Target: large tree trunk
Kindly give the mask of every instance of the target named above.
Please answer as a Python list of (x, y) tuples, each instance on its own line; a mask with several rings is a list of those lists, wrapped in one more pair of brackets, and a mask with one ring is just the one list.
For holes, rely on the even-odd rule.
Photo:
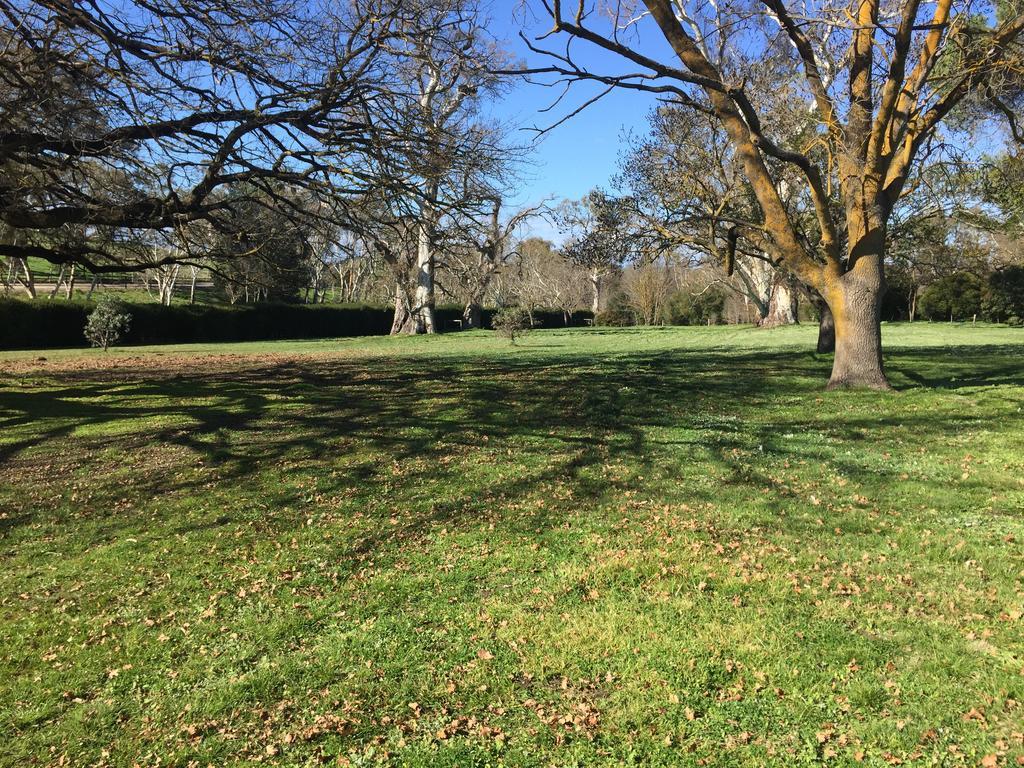
[(417, 280), (412, 312), (413, 318), (411, 332), (417, 334), (435, 334), (435, 298), (434, 277), (435, 267), (433, 248), (429, 236), (426, 232), (421, 231), (417, 257)]
[(482, 307), (478, 300), (470, 300), (465, 307), (463, 314), (464, 328), (478, 329), (482, 328)]
[[(435, 264), (434, 241), (437, 220), (433, 206), (425, 204), (421, 209), (418, 233), (416, 271), (416, 285), (412, 309), (412, 323), (408, 331), (417, 334), (432, 334), (436, 332), (435, 321)], [(430, 201), (436, 198), (438, 186), (435, 181), (427, 191)]]
[(597, 315), (600, 311), (601, 299), (602, 277), (597, 271), (591, 273), (590, 278), (593, 292), (592, 301), (592, 314)]
[(819, 297), (815, 302), (819, 314), (819, 327), (816, 352), (820, 354), (831, 353), (835, 351), (835, 330), (834, 319), (827, 303)]
[(769, 307), (776, 270), (772, 264), (765, 260), (754, 258), (737, 259), (735, 274), (742, 284), (742, 293), (745, 304), (753, 303), (757, 313), (754, 323), (759, 326), (763, 325), (769, 314)]
[(762, 327), (769, 328), (783, 325), (796, 324), (798, 319), (797, 293), (789, 277), (785, 275), (777, 273), (773, 285), (766, 315), (758, 324)]
[(395, 292), (395, 307), (392, 327), (390, 332), (391, 336), (406, 333), (411, 333), (413, 322), (410, 300), (403, 284), (397, 282)]
[(880, 315), (885, 286), (880, 257), (863, 255), (853, 270), (841, 276), (828, 280), (824, 297), (827, 301), (833, 317), (835, 333), (835, 355), (832, 372), (828, 385), (829, 389), (854, 388), (891, 389), (883, 370), (881, 340)]

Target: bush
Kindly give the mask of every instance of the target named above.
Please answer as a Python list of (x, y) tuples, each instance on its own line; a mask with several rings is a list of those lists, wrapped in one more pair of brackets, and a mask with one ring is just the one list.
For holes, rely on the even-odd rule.
[(630, 305), (628, 296), (624, 292), (620, 291), (610, 295), (606, 308), (594, 316), (594, 326), (624, 327), (636, 325), (636, 315)]
[(514, 345), (516, 336), (526, 333), (532, 326), (530, 314), (525, 308), (517, 307), (510, 307), (501, 310), (494, 314), (491, 322), (494, 329), (500, 335), (509, 339)]
[(129, 329), (131, 321), (131, 316), (127, 311), (126, 305), (118, 299), (112, 296), (104, 296), (97, 303), (95, 307), (88, 317), (84, 330), (84, 336), (94, 347), (100, 347), (105, 351), (112, 345), (116, 344)]
[(1024, 266), (1013, 265), (996, 270), (989, 278), (982, 302), (982, 312), (990, 321), (1011, 323), (1011, 319), (1015, 319), (1018, 325), (1024, 313)]
[(673, 325), (704, 325), (721, 323), (726, 300), (726, 293), (718, 287), (710, 287), (695, 293), (684, 290), (677, 291), (671, 296), (667, 305), (667, 313), (668, 322)]
[(982, 280), (971, 273), (953, 273), (937, 280), (928, 286), (921, 296), (918, 305), (921, 314), (924, 318), (932, 320), (967, 320), (981, 311)]

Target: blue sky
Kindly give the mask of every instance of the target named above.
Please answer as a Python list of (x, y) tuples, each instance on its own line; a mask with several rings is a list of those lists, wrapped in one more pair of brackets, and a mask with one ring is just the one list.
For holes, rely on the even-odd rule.
[[(535, 203), (547, 197), (562, 198), (579, 198), (596, 186), (608, 186), (610, 178), (616, 171), (623, 135), (625, 131), (646, 132), (646, 115), (655, 102), (653, 95), (627, 91), (615, 91), (540, 138), (530, 152), (532, 166), (526, 169), (523, 184), (515, 199), (509, 201), (511, 207)], [(601, 90), (592, 83), (574, 84), (569, 94), (553, 112), (539, 112), (556, 98), (561, 90), (517, 81), (502, 101), (492, 107), (493, 115), (516, 128), (546, 127)], [(527, 19), (515, 0), (495, 0), (491, 7), (491, 15), (494, 22), (492, 33), (529, 66), (544, 66), (543, 58), (529, 52), (517, 35), (521, 28), (531, 39), (549, 28), (550, 21), (541, 18)], [(612, 71), (621, 66), (618, 57), (578, 41), (573, 47), (580, 61), (603, 71)], [(538, 222), (533, 228), (538, 235), (557, 239), (549, 226)], [(514, 134), (524, 143), (533, 141), (534, 134), (520, 130)]]

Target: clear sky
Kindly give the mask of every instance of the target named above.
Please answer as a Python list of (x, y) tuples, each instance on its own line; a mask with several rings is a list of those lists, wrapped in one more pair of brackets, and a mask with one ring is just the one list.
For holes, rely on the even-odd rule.
[[(656, 100), (652, 95), (622, 90), (611, 93), (539, 139), (529, 130), (516, 130), (515, 135), (522, 143), (536, 142), (529, 153), (533, 164), (525, 170), (526, 177), (516, 198), (509, 201), (511, 207), (536, 203), (546, 198), (579, 198), (596, 186), (607, 186), (616, 169), (624, 133), (631, 130), (643, 134), (646, 130), (646, 116)], [(557, 98), (562, 90), (516, 81), (504, 99), (490, 110), (496, 117), (517, 128), (547, 127), (603, 89), (589, 83), (574, 84), (567, 97), (551, 112), (540, 112)], [(493, 0), (490, 14), (494, 22), (492, 33), (529, 66), (544, 66), (544, 59), (530, 52), (518, 37), (520, 29), (531, 39), (550, 28), (550, 20), (528, 16), (516, 0)], [(616, 57), (579, 41), (573, 47), (581, 62), (605, 72), (622, 67)], [(532, 228), (537, 235), (557, 239), (551, 226), (538, 222)]]

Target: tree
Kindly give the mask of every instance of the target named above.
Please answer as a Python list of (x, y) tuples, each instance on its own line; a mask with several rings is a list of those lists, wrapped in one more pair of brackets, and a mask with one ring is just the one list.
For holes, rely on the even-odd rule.
[(674, 325), (707, 325), (720, 323), (725, 304), (726, 294), (718, 283), (712, 283), (699, 290), (683, 288), (674, 293), (670, 298), (667, 310), (669, 322)]
[(409, 154), (410, 180), (417, 189), (415, 212), (417, 239), (414, 294), (407, 320), (400, 328), (408, 333), (435, 333), (435, 277), (438, 247), (444, 238), (444, 217), (488, 205), (498, 194), (490, 180), (503, 174), (509, 153), (501, 130), (485, 124), (478, 115), (482, 100), (499, 92), (504, 82), (494, 73), (506, 64), (506, 55), (486, 34), (487, 21), (477, 0), (414, 0), (409, 6), (415, 11), (416, 27), (404, 45), (401, 76), (416, 97), (407, 122), (410, 135), (418, 137)]
[[(632, 139), (621, 158), (618, 182), (632, 193), (628, 199), (638, 226), (647, 231), (646, 237), (659, 251), (671, 250), (692, 260), (715, 265), (731, 279), (723, 284), (754, 304), (758, 314), (758, 324), (767, 327), (797, 322), (796, 304), (797, 288), (791, 275), (760, 246), (761, 234), (746, 225), (756, 217), (757, 202), (722, 129), (713, 116), (668, 105), (653, 110), (649, 117), (650, 130), (647, 136)], [(783, 178), (786, 188), (794, 186)]]
[(671, 277), (664, 265), (648, 263), (634, 268), (627, 272), (625, 282), (625, 293), (641, 325), (653, 325), (663, 320), (663, 311), (671, 291), (672, 285)]
[(528, 238), (518, 246), (518, 280), (517, 291), (520, 303), (532, 314), (538, 307), (561, 309), (566, 326), (571, 323), (572, 314), (584, 307), (592, 275), (583, 267), (554, 248), (551, 242), (538, 238)]
[(443, 261), (444, 268), (457, 287), (453, 294), (464, 304), (463, 317), (464, 328), (482, 328), (482, 310), (484, 299), (494, 279), (508, 264), (520, 255), (513, 242), (514, 233), (528, 220), (542, 213), (544, 206), (529, 207), (517, 211), (505, 221), (501, 222), (501, 198), (495, 197), (488, 217), (465, 217), (460, 221)]
[(919, 304), (922, 315), (931, 320), (968, 320), (976, 316), (981, 310), (982, 291), (983, 285), (981, 279), (971, 273), (952, 273), (942, 277), (930, 285), (921, 296)]
[[(1024, 14), (1009, 2), (997, 8), (955, 7), (952, 0), (926, 5), (916, 0), (901, 0), (883, 8), (880, 0), (858, 0), (851, 10), (830, 2), (790, 9), (782, 0), (757, 0), (751, 5), (705, 5), (679, 0), (643, 0), (645, 12), (635, 13), (630, 3), (613, 6), (606, 34), (592, 25), (591, 2), (579, 0), (566, 11), (561, 0), (540, 0), (554, 21), (554, 33), (591, 43), (616, 54), (640, 71), (597, 73), (577, 63), (569, 46), (561, 50), (532, 46), (551, 62), (524, 73), (657, 92), (685, 108), (711, 115), (724, 130), (759, 206), (754, 225), (765, 233), (764, 248), (802, 282), (820, 293), (835, 319), (836, 352), (829, 387), (889, 388), (882, 365), (880, 313), (886, 287), (884, 268), (890, 218), (920, 162), (933, 150), (940, 126), (955, 130), (948, 117), (971, 97), (1006, 106), (1001, 97), (1004, 84), (1018, 84)], [(787, 126), (774, 123), (773, 103), (779, 99), (810, 104), (817, 126), (810, 149), (787, 144)], [(780, 190), (780, 169), (795, 173), (816, 225), (813, 240), (804, 241)], [(745, 86), (746, 74), (756, 72), (794, 85), (772, 94), (755, 94)], [(671, 58), (655, 58), (635, 40), (648, 30), (661, 36), (673, 53)], [(839, 207), (832, 206), (829, 189), (838, 189)], [(1015, 125), (1011, 109), (999, 110)], [(789, 78), (798, 67), (800, 80)]]
[(1024, 319), (1024, 266), (1010, 265), (994, 271), (990, 277), (983, 296), (982, 309), (988, 319), (997, 322), (1011, 322), (1019, 326)]
[(620, 272), (624, 263), (632, 256), (636, 241), (631, 235), (628, 225), (629, 210), (622, 200), (612, 197), (600, 190), (594, 189), (579, 201), (565, 201), (556, 212), (556, 220), (567, 240), (562, 249), (563, 254), (572, 262), (586, 271), (591, 283), (591, 310), (595, 315), (600, 311), (602, 303), (602, 290), (607, 279)]
[(289, 200), (297, 210), (304, 203), (296, 190), (275, 189), (273, 197), (239, 187), (226, 197), (229, 215), (221, 218), (215, 231), (208, 236), (204, 257), (219, 266), (214, 274), (216, 284), (232, 304), (241, 300), (245, 302), (264, 300), (297, 301), (301, 287), (307, 283), (311, 247), (308, 239), (312, 231), (299, 225), (294, 218), (276, 205), (277, 200)]
[(409, 169), (395, 166), (405, 156), (387, 149), (416, 141), (402, 126), (412, 99), (396, 77), (401, 45), (419, 19), (406, 3), (378, 0), (349, 4), (292, 3), (287, 0), (181, 0), (155, 4), (136, 0), (105, 6), (44, 0), (0, 0), (6, 25), (0, 32), (5, 51), (0, 61), (0, 220), (19, 236), (0, 240), (0, 254), (13, 258), (41, 257), (57, 264), (79, 263), (95, 273), (150, 269), (181, 261), (191, 249), (153, 249), (151, 234), (187, 231), (189, 222), (210, 222), (215, 228), (232, 217), (227, 191), (243, 186), (273, 199), (281, 187), (300, 187), (326, 204), (321, 208), (294, 208), (288, 199), (273, 200), (280, 213), (345, 217), (346, 203), (371, 189), (407, 183)]
[(518, 307), (507, 307), (496, 313), (492, 321), (493, 328), (502, 336), (509, 339), (510, 343), (515, 344), (515, 338), (528, 332), (532, 326), (531, 314), (524, 308)]
[(116, 344), (127, 331), (130, 325), (131, 315), (125, 311), (124, 304), (112, 296), (103, 296), (88, 317), (84, 332), (85, 337), (93, 346), (100, 347), (105, 351), (112, 345)]

